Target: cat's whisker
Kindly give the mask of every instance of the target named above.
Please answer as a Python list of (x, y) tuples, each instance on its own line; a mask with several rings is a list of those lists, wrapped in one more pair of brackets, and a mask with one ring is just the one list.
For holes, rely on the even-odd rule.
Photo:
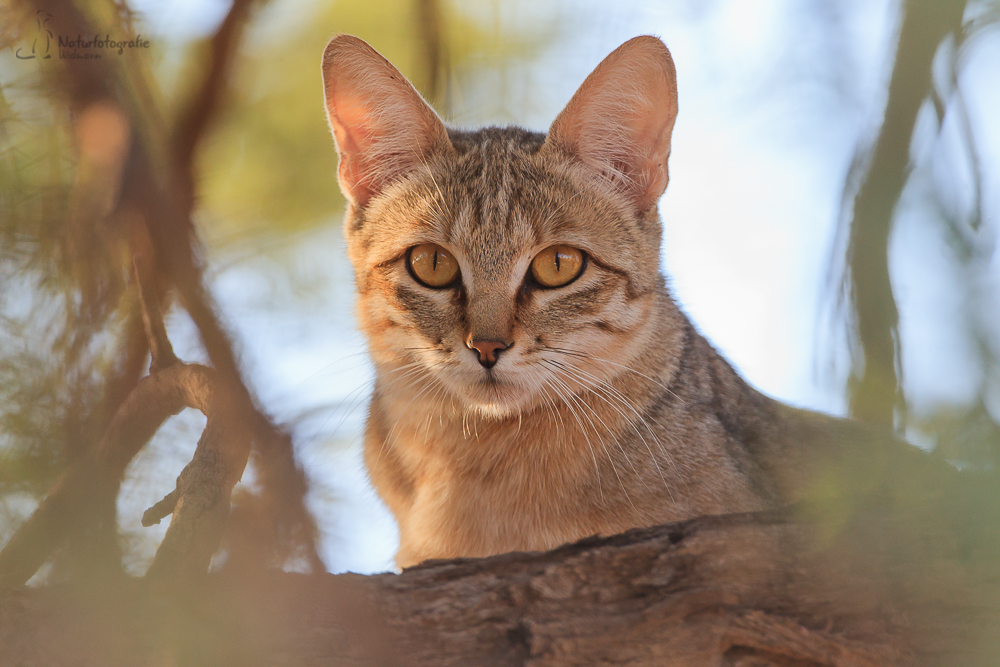
[(479, 413), (477, 409), (473, 407), (467, 406), (463, 411), (463, 433), (464, 435), (467, 425), (467, 421), (471, 421), (472, 425), (472, 430), (468, 433), (475, 436), (476, 441), (479, 441), (478, 422)]
[[(663, 448), (662, 444), (653, 432), (646, 419), (624, 395), (609, 382), (580, 368), (561, 363), (554, 360), (548, 360), (554, 363), (558, 364), (567, 371), (576, 375), (589, 386), (609, 395), (632, 412), (636, 419), (640, 421), (653, 440), (657, 442), (665, 458), (673, 465), (672, 457), (668, 451)], [(631, 424), (639, 437), (646, 441), (630, 418), (619, 410), (619, 414)]]
[[(596, 453), (591, 442), (588, 434), (574, 408), (565, 399), (561, 394), (556, 386), (547, 378), (542, 378), (543, 385), (547, 388), (551, 388), (556, 397), (567, 407), (576, 421), (592, 455), (596, 477), (602, 502), (604, 501), (603, 487), (601, 483), (600, 468), (597, 460)], [(542, 369), (552, 378), (554, 379), (554, 374), (546, 369)], [(558, 422), (558, 413), (554, 416)], [(553, 406), (555, 404), (553, 398)]]
[[(367, 381), (353, 390), (345, 397), (344, 401), (351, 401), (348, 408), (339, 421), (330, 432), (324, 444), (331, 441), (346, 421), (360, 405), (362, 400), (366, 399), (369, 393), (364, 390), (370, 389), (376, 380), (372, 379)], [(332, 415), (319, 427), (321, 432), (332, 417)]]
[[(637, 478), (648, 488), (648, 484), (637, 469), (634, 462), (626, 451), (614, 430), (610, 428), (594, 407), (590, 405), (580, 396), (574, 395), (568, 385), (564, 385), (578, 403), (588, 409), (601, 424), (612, 439), (622, 454), (624, 459), (632, 469)], [(547, 363), (558, 370), (563, 371), (563, 375), (568, 377), (568, 373), (551, 360), (543, 359), (543, 362)], [(623, 483), (622, 485), (623, 491), (628, 495)], [(613, 460), (609, 455), (609, 459), (613, 464)], [(591, 394), (598, 395), (594, 392), (590, 391)]]
[[(613, 366), (634, 374), (653, 383), (657, 386), (676, 398), (682, 406), (684, 401), (674, 392), (654, 378), (648, 376), (628, 366), (605, 359), (586, 354), (582, 352), (560, 348), (555, 348), (546, 346), (543, 349), (573, 357), (598, 365)], [(678, 447), (682, 445), (670, 434), (669, 430), (665, 430), (664, 435), (674, 446)]]
[[(395, 421), (389, 432), (384, 439), (377, 456), (376, 457), (376, 462), (379, 461), (387, 446), (390, 448), (394, 446), (398, 438), (398, 434), (397, 429), (402, 422), (401, 418)], [(425, 387), (413, 397), (404, 409), (403, 411), (404, 415), (406, 408), (423, 393), (429, 388)]]
[[(402, 375), (391, 379), (384, 389), (395, 389), (395, 384), (407, 380), (411, 380), (406, 386), (398, 390), (401, 394), (425, 377), (434, 382), (438, 382), (432, 373), (423, 371), (430, 371), (436, 368), (443, 366), (443, 362), (436, 362), (428, 365), (418, 362), (414, 362), (393, 370), (385, 374), (387, 375), (392, 372), (405, 371)], [(408, 407), (410, 403), (408, 403), (404, 410)]]
[(547, 418), (549, 423), (554, 425), (557, 437), (563, 432), (563, 428), (562, 421), (559, 417), (558, 412), (558, 407), (548, 394), (547, 387), (543, 382), (541, 387), (546, 390), (544, 397), (546, 401), (547, 413)]
[(536, 407), (544, 408), (544, 413), (548, 424), (552, 426), (556, 433), (556, 439), (558, 440), (562, 431), (562, 423), (556, 414), (558, 407), (552, 401), (546, 390), (547, 388), (543, 378), (539, 378), (534, 376), (530, 376), (530, 386), (525, 388), (531, 395), (540, 397), (544, 404)]
[[(571, 388), (561, 379), (559, 378), (557, 373), (550, 371), (553, 381), (562, 387), (566, 393), (564, 398), (568, 399), (580, 407), (581, 412), (594, 429), (595, 436), (598, 437), (606, 456), (609, 461), (623, 491), (630, 504), (635, 509), (634, 505), (611, 455), (595, 424), (586, 411), (588, 408), (600, 419), (599, 415), (583, 401), (575, 395)], [(626, 459), (635, 471), (634, 466), (616, 438), (615, 443), (621, 450)], [(615, 435), (609, 430), (605, 423), (605, 428), (612, 437)], [(635, 475), (639, 476), (637, 470)]]
[[(655, 379), (627, 366), (578, 351), (561, 348), (554, 348), (546, 346), (544, 349), (580, 359), (583, 361), (621, 368), (652, 382), (657, 386), (663, 389), (676, 398), (683, 404), (683, 400), (667, 387)], [(658, 437), (653, 436), (654, 440), (670, 465), (672, 470), (684, 486), (687, 486), (687, 475), (682, 473), (673, 456)], [(683, 446), (668, 429), (661, 429), (662, 437), (672, 444), (676, 449)], [(652, 435), (652, 432), (644, 417), (637, 414)]]
[(540, 349), (576, 357), (597, 363), (601, 363), (619, 368), (627, 372), (630, 372), (651, 382), (668, 393), (679, 401), (684, 402), (679, 396), (668, 387), (654, 378), (640, 372), (629, 366), (574, 350), (545, 346)]
[[(410, 377), (414, 378), (400, 392), (404, 392), (421, 380), (425, 378), (429, 380), (428, 385), (423, 388), (414, 396), (410, 400), (403, 408), (400, 412), (401, 418), (397, 419), (383, 441), (376, 457), (376, 462), (380, 460), (383, 453), (387, 445), (391, 447), (395, 444), (397, 429), (402, 422), (402, 418), (411, 404), (430, 388), (440, 383), (431, 372), (421, 373), (420, 370), (424, 369), (429, 372), (443, 363), (436, 363), (424, 366), (418, 363), (414, 363), (415, 368), (411, 368), (409, 372), (396, 379), (401, 380)], [(406, 364), (403, 368), (410, 365)]]
[(410, 351), (445, 351), (442, 347), (436, 346), (424, 346), (420, 347), (404, 347), (400, 349)]
[(382, 389), (386, 391), (395, 389), (398, 383), (409, 380), (409, 383), (398, 391), (402, 392), (411, 387), (420, 380), (424, 370), (431, 368), (420, 362), (412, 362), (383, 373), (383, 377), (391, 375), (395, 373), (402, 373), (394, 377), (390, 377)]
[(371, 365), (367, 363), (346, 368), (339, 367), (343, 362), (354, 357), (363, 356), (367, 357), (368, 353), (366, 349), (346, 355), (336, 360), (322, 366), (314, 372), (303, 378), (299, 382), (292, 387), (299, 388), (304, 384), (322, 374), (332, 367), (338, 366), (337, 370), (331, 375), (336, 375), (355, 370), (363, 365)]
[[(351, 401), (348, 408), (339, 421), (323, 442), (324, 445), (332, 441), (335, 436), (346, 421), (369, 395), (364, 390), (372, 388), (376, 380), (372, 378), (353, 389), (344, 399), (344, 401)], [(411, 362), (399, 367), (385, 372), (384, 375), (388, 375), (405, 370), (413, 370), (423, 365), (419, 362)], [(332, 415), (320, 426), (319, 430), (322, 431), (333, 415)], [(387, 386), (392, 387), (398, 378), (394, 378), (389, 381)], [(345, 359), (358, 354), (367, 354), (365, 352), (345, 356)], [(353, 400), (350, 398), (356, 394)]]
[[(628, 366), (590, 355), (582, 352), (560, 348), (546, 346), (542, 349), (578, 358), (591, 363), (617, 367), (643, 378), (653, 383), (676, 398), (683, 405), (683, 400), (674, 392), (654, 378), (648, 376)], [(682, 446), (668, 430), (664, 430), (663, 436), (676, 447)], [(663, 443), (657, 439), (660, 449), (664, 451)], [(672, 466), (675, 472), (679, 471), (676, 464), (672, 462)], [(668, 457), (673, 461), (673, 456)], [(680, 477), (684, 479), (685, 475)]]
[[(429, 398), (431, 404), (439, 402), (446, 388), (443, 384), (439, 384)], [(426, 418), (424, 428), (424, 440), (429, 439), (431, 421), (434, 415), (433, 411), (429, 411)], [(438, 411), (438, 418), (440, 424), (443, 417), (443, 409)]]
[(335, 407), (331, 406), (330, 413), (314, 432), (317, 436), (325, 431), (327, 425), (346, 402), (347, 406), (343, 412), (340, 420), (316, 445), (320, 447), (324, 447), (332, 442), (342, 426), (368, 396), (370, 392), (366, 391), (374, 385), (375, 379), (371, 378), (352, 389)]
[(672, 502), (676, 502), (658, 461), (646, 439), (634, 421), (619, 408), (609, 397), (613, 398), (631, 411), (635, 417), (646, 429), (669, 465), (677, 472), (676, 466), (671, 455), (658, 440), (643, 415), (615, 388), (609, 383), (585, 371), (551, 360), (545, 360), (560, 367), (590, 389), (597, 397), (604, 401), (621, 416), (625, 423), (632, 428), (645, 447), (666, 491)]

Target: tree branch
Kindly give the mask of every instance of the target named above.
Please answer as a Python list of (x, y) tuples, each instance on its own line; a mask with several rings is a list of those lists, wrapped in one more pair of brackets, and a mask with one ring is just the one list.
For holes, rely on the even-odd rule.
[[(989, 635), (1000, 608), (996, 577), (983, 577), (973, 586), (966, 565), (946, 545), (936, 549), (933, 558), (926, 557), (926, 543), (946, 544), (952, 535), (924, 528), (910, 536), (894, 518), (873, 512), (831, 542), (820, 527), (779, 512), (701, 518), (604, 538), (591, 538), (544, 553), (512, 553), (489, 558), (430, 562), (396, 575), (300, 575), (273, 571), (252, 576), (202, 578), (196, 595), (174, 610), (182, 664), (314, 665), (559, 666), (702, 667), (706, 665), (794, 667), (879, 667), (951, 664), (985, 666), (998, 656)], [(113, 603), (90, 600), (74, 603), (75, 614), (58, 614), (59, 603), (72, 595), (22, 590), (0, 599), (0, 617), (16, 621), (0, 625), (0, 663), (102, 665), (114, 654), (121, 664), (143, 664), (159, 630), (140, 591), (135, 588)], [(85, 637), (87, 643), (46, 641), (52, 637)]]
[(199, 90), (194, 96), (190, 105), (180, 117), (174, 131), (173, 147), (180, 207), (189, 216), (193, 209), (195, 192), (194, 177), (194, 159), (196, 150), (207, 129), (216, 115), (223, 99), (232, 65), (244, 27), (256, 0), (233, 0), (231, 7), (211, 40), (211, 52), (207, 74)]
[(888, 270), (888, 247), (894, 211), (909, 175), (909, 151), (918, 112), (930, 89), (932, 59), (944, 37), (961, 29), (965, 0), (909, 0), (902, 5), (903, 17), (884, 119), (867, 172), (853, 201), (845, 204), (845, 208), (852, 207), (848, 253), (849, 293), (856, 313), (858, 332), (863, 354), (863, 370), (853, 376), (850, 385), (850, 412), (853, 417), (892, 429), (894, 425), (894, 411), (901, 395), (900, 382), (897, 376), (898, 340), (898, 314)]
[(74, 526), (102, 499), (115, 498), (127, 465), (149, 440), (167, 418), (188, 407), (202, 411), (209, 418), (193, 460), (178, 479), (177, 504), (173, 520), (151, 568), (152, 575), (162, 578), (183, 572), (205, 572), (221, 533), (219, 518), (228, 515), (230, 493), (243, 472), (249, 455), (252, 432), (247, 424), (248, 404), (229, 391), (214, 369), (198, 365), (176, 364), (144, 378), (119, 410), (96, 451), (66, 472), (28, 520), (23, 524), (0, 552), (0, 588), (24, 583), (33, 575)]
[(421, 39), (422, 54), (427, 73), (426, 88), (424, 92), (428, 100), (440, 109), (445, 102), (444, 87), (446, 83), (445, 71), (448, 62), (448, 58), (443, 37), (443, 19), (439, 0), (416, 0), (416, 8)]
[[(258, 405), (242, 375), (230, 337), (219, 318), (210, 295), (204, 287), (203, 269), (197, 258), (198, 242), (191, 219), (194, 196), (193, 161), (197, 145), (219, 108), (239, 39), (254, 0), (236, 0), (213, 39), (209, 74), (174, 132), (174, 145), (170, 147), (171, 173), (164, 178), (159, 175), (142, 139), (132, 138), (120, 190), (119, 211), (122, 217), (138, 219), (145, 226), (151, 243), (148, 255), (140, 260), (149, 275), (142, 298), (162, 302), (169, 285), (176, 288), (182, 304), (193, 319), (212, 363), (231, 392), (242, 396), (252, 410), (247, 420), (254, 428), (254, 444), (260, 450), (265, 494), (272, 497), (280, 527), (275, 533), (294, 540), (314, 569), (323, 569), (316, 548), (317, 528), (303, 501), (307, 485), (304, 473), (295, 463), (291, 439), (270, 421)], [(131, 88), (118, 80), (118, 73), (101, 60), (64, 60), (70, 105), (76, 110), (99, 101), (127, 97)], [(85, 18), (69, 1), (36, 0), (36, 6), (52, 14), (54, 32), (65, 34), (92, 34)], [(165, 336), (154, 331), (150, 339), (163, 351)], [(120, 107), (137, 111), (142, 105), (129, 97)], [(133, 128), (142, 128), (142, 123), (132, 123)]]
[(130, 249), (133, 259), (135, 283), (138, 289), (144, 328), (151, 356), (150, 373), (179, 363), (166, 332), (156, 287), (155, 266), (151, 260), (154, 255), (154, 250), (145, 225), (137, 221), (131, 225)]

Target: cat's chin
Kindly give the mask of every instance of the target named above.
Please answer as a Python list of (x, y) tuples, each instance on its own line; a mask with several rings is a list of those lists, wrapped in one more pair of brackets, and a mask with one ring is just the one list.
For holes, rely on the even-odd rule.
[(478, 415), (487, 419), (500, 420), (516, 415), (519, 411), (518, 406), (498, 403), (492, 403), (488, 404), (473, 404), (473, 409)]
[(526, 392), (514, 385), (501, 382), (492, 381), (486, 383), (470, 386), (462, 393), (463, 402), (472, 410), (480, 416), (492, 420), (500, 420), (514, 417), (526, 409), (528, 400)]

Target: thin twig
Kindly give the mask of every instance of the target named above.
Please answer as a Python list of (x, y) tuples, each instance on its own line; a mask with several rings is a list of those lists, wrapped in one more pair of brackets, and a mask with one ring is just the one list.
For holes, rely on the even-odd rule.
[(141, 525), (145, 527), (149, 527), (160, 523), (161, 520), (173, 513), (178, 500), (178, 496), (176, 488), (162, 499), (144, 512), (141, 521)]
[(427, 69), (427, 80), (424, 92), (432, 104), (441, 106), (445, 102), (444, 87), (448, 81), (444, 75), (447, 65), (448, 58), (443, 35), (443, 19), (439, 0), (416, 0), (417, 6), (418, 24), (422, 38), (420, 42), (422, 49), (424, 63)]
[(211, 53), (207, 75), (187, 110), (182, 114), (175, 128), (173, 144), (177, 183), (182, 211), (189, 215), (193, 209), (195, 192), (194, 179), (194, 156), (198, 145), (217, 114), (227, 86), (231, 68), (243, 30), (255, 0), (233, 0), (231, 7), (211, 40)]
[(179, 363), (167, 335), (156, 289), (155, 269), (151, 259), (154, 251), (145, 224), (134, 224), (130, 240), (130, 247), (133, 258), (134, 274), (139, 293), (143, 323), (151, 354), (150, 373)]

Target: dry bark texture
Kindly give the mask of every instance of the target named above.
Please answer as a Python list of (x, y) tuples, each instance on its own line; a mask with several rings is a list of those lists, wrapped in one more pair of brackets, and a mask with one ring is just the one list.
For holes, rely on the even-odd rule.
[(138, 581), (123, 581), (101, 592), (63, 587), (13, 589), (0, 598), (0, 665), (483, 665), (723, 665), (796, 667), (943, 664), (994, 664), (996, 646), (988, 645), (998, 617), (996, 578), (976, 592), (967, 588), (963, 567), (946, 558), (934, 561), (932, 585), (916, 559), (902, 559), (885, 538), (893, 527), (874, 517), (852, 536), (850, 550), (841, 542), (824, 544), (815, 529), (782, 512), (705, 518), (581, 542), (546, 553), (510, 554), (484, 559), (432, 562), (403, 572), (373, 576), (230, 572), (208, 576), (189, 590), (149, 594)]

